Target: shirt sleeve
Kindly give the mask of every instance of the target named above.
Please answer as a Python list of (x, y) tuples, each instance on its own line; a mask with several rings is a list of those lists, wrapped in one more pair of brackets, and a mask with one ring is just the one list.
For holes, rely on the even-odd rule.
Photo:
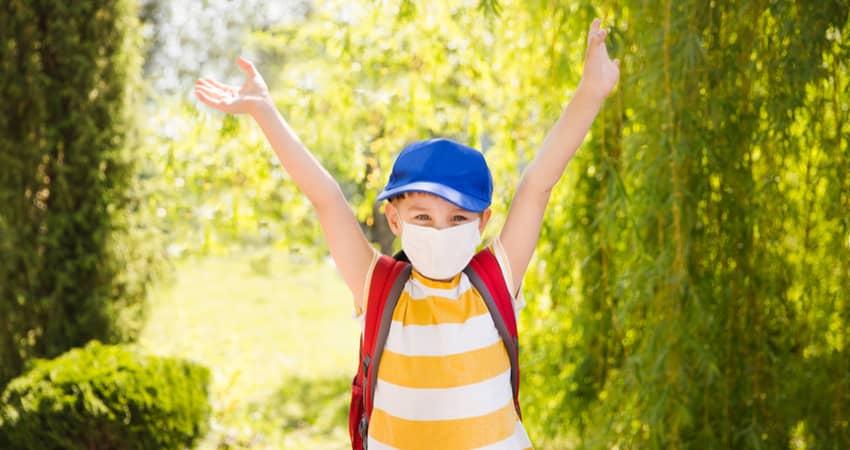
[(489, 247), (496, 257), (507, 286), (512, 298), (512, 303), (516, 314), (525, 306), (525, 300), (521, 289), (521, 285), (516, 287), (513, 286), (513, 278), (509, 260), (501, 243), (498, 237), (491, 242)]
[(371, 279), (376, 265), (380, 255), (378, 251), (372, 246), (372, 257), (364, 280), (363, 297), (363, 308), (358, 307), (355, 303), (352, 317), (362, 322), (365, 317), (365, 309), (368, 303), (369, 293), (369, 288), (371, 284)]

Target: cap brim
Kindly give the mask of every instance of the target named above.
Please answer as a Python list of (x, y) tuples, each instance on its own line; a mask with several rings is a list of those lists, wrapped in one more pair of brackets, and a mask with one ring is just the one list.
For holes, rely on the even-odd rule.
[(378, 195), (377, 200), (383, 200), (401, 194), (408, 192), (423, 192), (432, 194), (442, 198), (464, 209), (474, 212), (479, 212), (483, 211), (490, 206), (490, 202), (485, 200), (478, 199), (461, 193), (453, 189), (437, 183), (420, 181), (399, 186), (389, 190), (384, 190)]

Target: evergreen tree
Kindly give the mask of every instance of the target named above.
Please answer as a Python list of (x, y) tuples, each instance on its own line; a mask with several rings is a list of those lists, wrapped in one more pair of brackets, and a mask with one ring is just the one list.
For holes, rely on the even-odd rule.
[(152, 274), (153, 253), (138, 244), (142, 236), (131, 214), (134, 204), (132, 192), (133, 162), (127, 148), (132, 144), (132, 91), (140, 63), (134, 1), (50, 1), (4, 3), (0, 17), (0, 93), (4, 106), (0, 111), (0, 330), (0, 386), (19, 373), (31, 357), (52, 357), (95, 338), (109, 343), (131, 339), (141, 324), (147, 283)]

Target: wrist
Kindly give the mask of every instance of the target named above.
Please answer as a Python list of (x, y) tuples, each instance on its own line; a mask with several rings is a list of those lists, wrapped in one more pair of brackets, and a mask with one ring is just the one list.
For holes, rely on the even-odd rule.
[(259, 96), (251, 98), (248, 102), (247, 109), (249, 114), (256, 119), (260, 116), (275, 112), (276, 108), (272, 99), (268, 96)]
[(582, 77), (577, 87), (574, 97), (577, 98), (581, 98), (584, 100), (594, 102), (601, 106), (601, 105), (607, 97), (606, 93), (600, 89), (594, 87), (592, 83), (587, 82)]

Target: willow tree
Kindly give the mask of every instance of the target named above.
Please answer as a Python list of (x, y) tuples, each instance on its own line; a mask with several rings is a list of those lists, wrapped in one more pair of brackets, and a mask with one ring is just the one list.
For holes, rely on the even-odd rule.
[[(572, 188), (559, 191), (556, 196), (569, 207), (548, 223), (540, 253), (546, 282), (558, 276), (565, 261), (577, 270), (551, 291), (552, 314), (533, 342), (552, 342), (552, 335), (574, 336), (561, 346), (561, 355), (545, 355), (550, 346), (533, 345), (534, 358), (561, 382), (538, 382), (534, 397), (549, 407), (540, 413), (549, 436), (561, 434), (587, 448), (811, 448), (842, 448), (850, 446), (847, 337), (850, 312), (847, 288), (850, 277), (850, 186), (845, 175), (850, 159), (848, 144), (848, 8), (847, 2), (715, 2), (662, 0), (606, 2), (599, 13), (612, 19), (613, 35), (622, 42), (623, 76), (618, 93), (597, 122), (593, 137), (578, 160), (579, 177)], [(564, 428), (554, 411), (561, 411), (572, 426)]]

